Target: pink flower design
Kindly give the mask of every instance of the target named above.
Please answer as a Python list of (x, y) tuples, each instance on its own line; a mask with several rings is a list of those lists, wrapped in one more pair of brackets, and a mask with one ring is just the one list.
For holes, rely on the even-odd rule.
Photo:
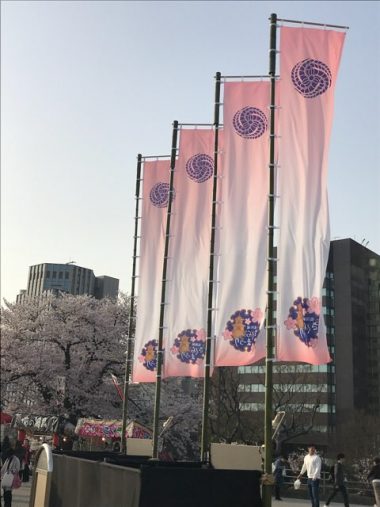
[(145, 356), (141, 355), (138, 357), (139, 362), (142, 363), (145, 361)]
[(205, 341), (206, 339), (206, 333), (204, 329), (203, 328), (197, 331), (197, 338), (200, 340)]
[(170, 350), (173, 355), (174, 353), (174, 355), (178, 353), (179, 352), (179, 348), (175, 346), (173, 346)]
[(257, 308), (253, 311), (251, 311), (251, 315), (254, 322), (258, 322), (259, 323), (261, 322), (263, 317), (263, 313), (260, 308)]
[(289, 318), (285, 321), (284, 322), (285, 325), (288, 330), (295, 329), (296, 329), (296, 320), (295, 320), (290, 317), (287, 317)]
[(227, 329), (225, 329), (224, 333), (223, 331), (223, 336), (225, 340), (230, 340), (232, 336), (232, 333)]
[(247, 325), (251, 324), (252, 320), (250, 319), (245, 319), (244, 321), (246, 325)]
[(309, 346), (312, 348), (316, 348), (318, 344), (318, 339), (311, 339), (310, 342)]
[(312, 297), (309, 302), (309, 311), (312, 312), (317, 313), (315, 314), (320, 315), (321, 308), (319, 299), (316, 297)]

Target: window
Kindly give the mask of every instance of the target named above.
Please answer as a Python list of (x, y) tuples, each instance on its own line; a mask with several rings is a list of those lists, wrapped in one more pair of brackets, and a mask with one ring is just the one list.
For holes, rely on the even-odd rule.
[(265, 392), (265, 386), (262, 384), (240, 384), (238, 387), (238, 391), (241, 392)]
[(262, 366), (242, 366), (238, 368), (238, 372), (241, 373), (263, 373), (265, 370), (266, 369)]
[(263, 411), (264, 409), (264, 404), (262, 403), (240, 403), (239, 405), (239, 409), (243, 411)]
[(327, 384), (305, 384), (291, 383), (287, 384), (283, 383), (281, 384), (273, 384), (274, 389), (279, 392), (293, 392), (295, 393), (308, 392), (312, 393), (327, 392), (328, 388)]
[(66, 280), (69, 279), (69, 272), (65, 272), (65, 278)]
[(50, 278), (50, 270), (47, 270), (46, 274), (46, 278)]

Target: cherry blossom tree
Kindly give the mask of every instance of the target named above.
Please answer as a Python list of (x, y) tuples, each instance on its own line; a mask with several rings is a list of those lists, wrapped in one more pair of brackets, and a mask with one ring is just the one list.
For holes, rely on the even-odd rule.
[[(161, 458), (165, 460), (198, 460), (200, 456), (200, 432), (202, 405), (203, 380), (183, 378), (169, 378), (162, 381), (161, 388), (161, 399), (159, 421), (159, 426), (161, 434), (160, 440)], [(128, 417), (137, 420), (150, 427), (153, 427), (153, 412), (155, 393), (155, 383), (130, 385), (130, 396), (128, 406)], [(164, 429), (164, 423), (171, 419), (170, 425)]]
[(23, 304), (6, 303), (1, 309), (1, 334), (2, 338), (1, 357), (2, 381), (2, 398), (4, 405), (8, 405), (14, 412), (35, 413), (46, 415), (66, 413), (72, 417), (89, 416), (116, 417), (120, 415), (121, 402), (110, 378), (111, 372), (121, 375), (125, 364), (126, 334), (128, 329), (129, 299), (125, 296), (120, 297), (118, 301), (107, 299), (97, 300), (89, 296), (75, 296), (63, 294), (59, 297), (31, 298)]
[[(75, 296), (63, 294), (58, 297), (50, 296), (43, 298), (30, 299), (22, 304), (5, 303), (1, 311), (1, 335), (2, 403), (15, 413), (49, 415), (67, 415), (75, 422), (80, 417), (122, 418), (122, 403), (111, 380), (111, 372), (121, 379), (124, 375), (130, 300), (127, 296), (122, 296), (116, 301), (106, 299), (98, 300), (88, 296)], [(182, 460), (199, 459), (199, 440), (201, 416), (201, 400), (202, 382), (190, 379), (174, 378), (163, 380), (160, 413), (160, 429), (169, 417), (173, 418), (170, 427), (163, 432), (160, 440), (164, 453), (169, 459)], [(129, 391), (128, 420), (134, 419), (152, 428), (155, 384), (131, 385)]]

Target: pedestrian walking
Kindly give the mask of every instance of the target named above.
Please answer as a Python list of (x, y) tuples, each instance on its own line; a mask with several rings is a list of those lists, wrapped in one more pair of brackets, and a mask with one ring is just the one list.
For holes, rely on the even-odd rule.
[(5, 436), (1, 444), (1, 464), (3, 464), (6, 458), (8, 449), (12, 447), (11, 446), (10, 440), (8, 436)]
[(11, 507), (12, 503), (12, 490), (14, 486), (13, 483), (15, 474), (17, 477), (20, 469), (20, 463), (19, 459), (15, 456), (13, 448), (9, 448), (7, 452), (7, 456), (1, 469), (1, 484), (3, 491), (4, 507)]
[(339, 491), (342, 493), (344, 504), (345, 507), (349, 507), (349, 502), (347, 490), (345, 484), (344, 464), (345, 456), (343, 453), (337, 454), (337, 459), (334, 467), (333, 482), (334, 480), (333, 490), (327, 500), (324, 507), (327, 507)]
[(373, 462), (373, 465), (367, 477), (367, 480), (372, 483), (375, 499), (375, 507), (380, 507), (380, 458), (376, 457)]
[(312, 507), (320, 507), (319, 498), (319, 493), (321, 470), (321, 466), (322, 464), (321, 459), (316, 452), (316, 448), (314, 444), (310, 444), (308, 447), (308, 454), (304, 458), (304, 462), (300, 473), (297, 479), (301, 479), (302, 476), (306, 471), (308, 479), (307, 482), (309, 495), (311, 502)]
[(22, 465), (23, 471), (22, 481), (25, 483), (25, 482), (29, 482), (30, 470), (31, 453), (30, 444), (28, 439), (24, 439), (24, 441), (22, 447), (24, 448), (25, 452), (23, 459)]
[(18, 459), (20, 463), (19, 475), (21, 480), (23, 478), (24, 462), (25, 454), (25, 450), (21, 442), (17, 440), (15, 445), (14, 454)]
[(275, 483), (275, 499), (281, 501), (282, 499), (280, 494), (281, 492), (281, 486), (283, 485), (284, 481), (284, 476), (286, 468), (286, 460), (284, 455), (280, 455), (274, 464), (274, 468), (273, 472)]

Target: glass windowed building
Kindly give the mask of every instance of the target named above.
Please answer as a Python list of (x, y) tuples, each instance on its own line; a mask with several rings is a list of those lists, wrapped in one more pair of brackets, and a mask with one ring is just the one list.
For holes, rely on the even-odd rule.
[[(375, 415), (380, 415), (380, 256), (352, 239), (331, 241), (330, 251), (323, 292), (323, 311), (326, 325), (328, 342), (332, 363), (318, 366), (303, 364), (281, 363), (274, 364), (273, 379), (273, 392), (274, 410), (279, 411), (284, 410), (291, 413), (303, 412), (304, 423), (312, 422), (313, 430), (304, 437), (308, 441), (312, 438), (318, 445), (323, 445), (357, 409)], [(238, 368), (239, 377), (240, 409), (244, 413), (264, 411), (265, 388), (264, 383), (264, 363), (260, 362), (253, 365)], [(293, 443), (303, 443), (301, 437)]]
[(91, 295), (99, 299), (106, 297), (117, 297), (118, 293), (119, 280), (115, 278), (107, 276), (96, 277), (91, 269), (78, 266), (72, 263), (62, 264), (46, 263), (30, 266), (29, 272), (27, 289), (20, 292), (16, 300), (19, 304), (29, 297), (37, 297), (47, 293), (57, 294), (62, 293), (67, 293), (75, 295)]

